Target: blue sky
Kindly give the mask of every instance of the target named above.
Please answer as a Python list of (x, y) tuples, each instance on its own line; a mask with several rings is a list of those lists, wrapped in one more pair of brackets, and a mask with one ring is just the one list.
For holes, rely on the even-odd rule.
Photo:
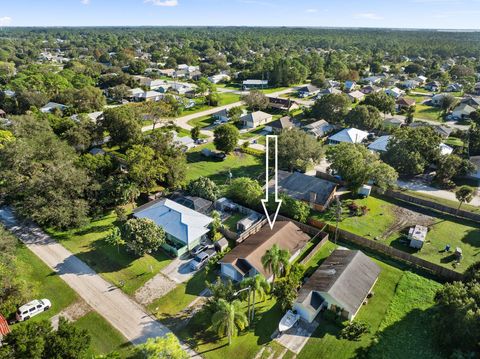
[(180, 25), (293, 26), (356, 27), (432, 28), (453, 29), (480, 29), (480, 0), (298, 0), (118, 0), (0, 0), (0, 26), (104, 26), (127, 25), (131, 26), (152, 25), (163, 26)]

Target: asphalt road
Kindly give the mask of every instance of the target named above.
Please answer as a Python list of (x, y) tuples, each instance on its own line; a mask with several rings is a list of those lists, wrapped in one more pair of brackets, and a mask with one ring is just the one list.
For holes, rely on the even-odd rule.
[[(95, 310), (130, 341), (135, 344), (143, 343), (149, 338), (153, 338), (165, 335), (170, 330), (152, 317), (137, 303), (115, 286), (106, 281), (87, 265), (62, 246), (47, 235), (38, 227), (34, 225), (25, 225), (19, 222), (9, 208), (3, 206), (0, 210), (0, 221), (11, 231), (36, 255), (51, 268)], [(185, 347), (192, 357), (197, 354)]]

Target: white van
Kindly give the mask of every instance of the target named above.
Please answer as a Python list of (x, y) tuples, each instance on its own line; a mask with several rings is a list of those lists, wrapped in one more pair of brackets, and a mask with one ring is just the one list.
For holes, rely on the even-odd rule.
[(16, 317), (17, 321), (23, 321), (27, 320), (36, 315), (47, 310), (51, 308), (51, 302), (47, 299), (43, 299), (39, 300), (34, 300), (26, 304), (19, 307), (16, 313)]

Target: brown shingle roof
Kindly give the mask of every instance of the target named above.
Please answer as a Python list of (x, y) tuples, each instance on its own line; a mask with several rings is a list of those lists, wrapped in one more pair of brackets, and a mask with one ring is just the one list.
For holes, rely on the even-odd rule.
[(267, 250), (271, 249), (274, 244), (277, 244), (281, 249), (288, 250), (292, 255), (303, 248), (310, 239), (310, 237), (299, 229), (293, 222), (287, 221), (277, 221), (272, 231), (267, 224), (258, 232), (249, 237), (243, 242), (237, 246), (219, 261), (221, 263), (229, 263), (245, 274), (248, 270), (245, 261), (254, 268), (266, 278), (271, 277), (271, 272), (262, 266), (261, 259)]

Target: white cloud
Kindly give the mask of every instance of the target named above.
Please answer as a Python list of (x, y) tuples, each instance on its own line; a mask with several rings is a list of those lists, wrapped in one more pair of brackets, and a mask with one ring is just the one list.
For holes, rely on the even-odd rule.
[(358, 13), (353, 16), (356, 18), (363, 19), (376, 20), (380, 20), (384, 18), (378, 15), (379, 14), (371, 13)]
[(7, 26), (11, 24), (12, 20), (12, 18), (8, 16), (3, 16), (5, 17), (0, 17), (0, 26)]
[(156, 6), (169, 7), (173, 7), (178, 6), (178, 0), (144, 0), (145, 3), (150, 3)]
[(90, 0), (81, 0), (81, 3), (84, 5), (89, 5), (90, 4)]
[(311, 9), (307, 9), (306, 12), (309, 13), (317, 13), (318, 11), (318, 9), (314, 9), (312, 7)]

